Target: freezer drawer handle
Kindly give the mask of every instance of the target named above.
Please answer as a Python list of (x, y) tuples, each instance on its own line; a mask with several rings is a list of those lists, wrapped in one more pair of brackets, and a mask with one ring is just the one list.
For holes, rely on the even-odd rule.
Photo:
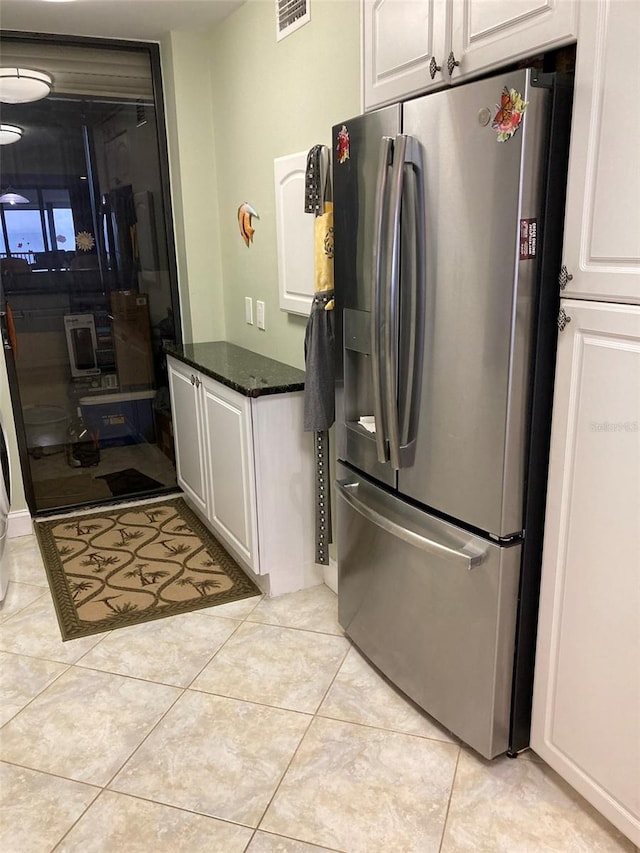
[(471, 555), (428, 538), (412, 530), (395, 523), (361, 501), (356, 495), (358, 483), (337, 480), (336, 486), (341, 497), (355, 510), (377, 526), (413, 546), (432, 554), (460, 562), (468, 570), (474, 569), (483, 563), (486, 558), (486, 551)]

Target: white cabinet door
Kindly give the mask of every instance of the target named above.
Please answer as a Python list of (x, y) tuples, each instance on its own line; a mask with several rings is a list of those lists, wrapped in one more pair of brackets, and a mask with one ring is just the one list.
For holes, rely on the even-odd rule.
[(562, 306), (571, 320), (559, 337), (538, 634), (531, 743), (537, 753), (637, 845), (640, 840), (640, 307), (563, 299)]
[(471, 75), (475, 75), (574, 41), (577, 35), (578, 0), (453, 0), (452, 8), (451, 50), (458, 65), (452, 73), (452, 81)]
[[(364, 106), (367, 110), (383, 104), (396, 102), (409, 96), (445, 84), (449, 80), (445, 69), (445, 44), (447, 40), (447, 0), (363, 0), (362, 25)], [(433, 58), (439, 67), (432, 79), (429, 66)]]
[(173, 414), (173, 423), (175, 442), (177, 480), (182, 489), (187, 493), (199, 510), (206, 515), (207, 511), (207, 485), (203, 447), (202, 424), (200, 414), (200, 402), (201, 386), (196, 383), (196, 378), (200, 383), (200, 377), (191, 367), (168, 357), (168, 371)]
[(367, 110), (459, 81), (575, 41), (577, 36), (579, 4), (579, 0), (362, 0), (362, 39), (364, 106)]
[(239, 554), (257, 574), (260, 570), (256, 545), (255, 482), (250, 399), (211, 379), (202, 377), (204, 431), (206, 436), (210, 486), (209, 520), (217, 533)]
[(576, 68), (576, 77), (568, 179), (564, 248), (564, 264), (572, 278), (563, 294), (568, 297), (620, 302), (640, 303), (640, 113), (637, 106), (640, 99), (640, 3), (625, 0), (603, 0), (581, 3)]

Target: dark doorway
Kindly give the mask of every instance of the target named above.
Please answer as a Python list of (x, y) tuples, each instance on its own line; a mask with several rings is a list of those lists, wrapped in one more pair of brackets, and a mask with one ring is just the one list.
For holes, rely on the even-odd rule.
[(8, 370), (27, 498), (32, 514), (175, 490), (176, 480), (164, 343), (179, 340), (179, 314), (158, 46), (150, 44), (2, 34), (3, 65), (43, 70), (52, 78), (51, 94), (34, 102), (2, 103), (2, 121), (22, 131), (18, 141), (3, 145), (0, 178), (0, 308), (7, 310)]

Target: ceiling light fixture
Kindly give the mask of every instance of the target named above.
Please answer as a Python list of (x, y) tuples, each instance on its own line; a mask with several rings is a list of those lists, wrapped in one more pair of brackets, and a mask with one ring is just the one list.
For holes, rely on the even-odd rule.
[(6, 191), (0, 194), (0, 203), (13, 205), (18, 204), (30, 203), (27, 198), (15, 192), (10, 186)]
[(39, 100), (50, 94), (53, 82), (52, 77), (45, 72), (32, 69), (15, 67), (0, 67), (0, 101), (6, 103), (26, 103)]
[(23, 134), (23, 129), (17, 126), (3, 123), (4, 124), (0, 124), (0, 145), (12, 144), (20, 140)]

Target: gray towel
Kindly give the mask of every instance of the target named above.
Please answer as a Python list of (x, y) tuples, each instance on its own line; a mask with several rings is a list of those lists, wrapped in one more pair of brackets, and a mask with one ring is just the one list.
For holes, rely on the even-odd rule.
[(327, 431), (335, 421), (335, 370), (334, 353), (335, 339), (334, 322), (335, 311), (325, 311), (325, 305), (333, 298), (333, 290), (315, 294), (305, 332), (304, 348), (306, 365), (304, 403), (304, 431)]

